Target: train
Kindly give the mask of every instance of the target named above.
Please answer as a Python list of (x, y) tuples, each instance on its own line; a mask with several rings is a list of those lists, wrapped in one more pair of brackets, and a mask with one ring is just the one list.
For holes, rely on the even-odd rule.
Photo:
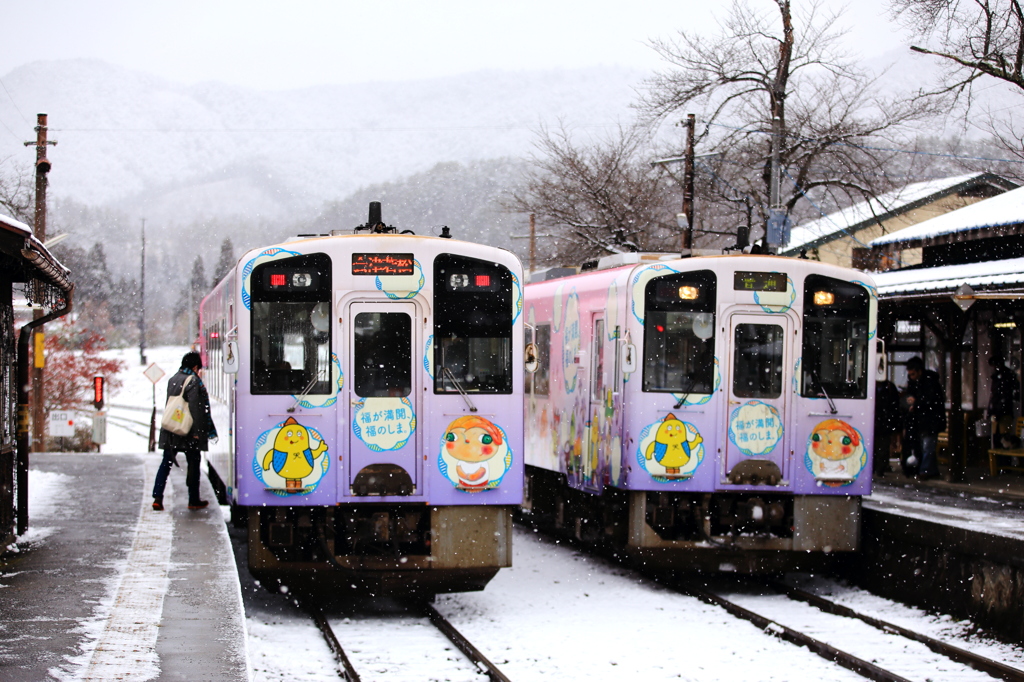
[(859, 547), (862, 496), (870, 494), (875, 381), (886, 373), (884, 348), (877, 336), (877, 294), (869, 274), (809, 260), (745, 253), (724, 253), (681, 258), (679, 254), (625, 253), (590, 261), (579, 270), (562, 268), (535, 274), (526, 287), (525, 432), (526, 492), (521, 514), (526, 521), (606, 550), (649, 569), (751, 573), (814, 570)]
[(418, 235), (384, 224), (379, 202), (372, 202), (368, 222), (352, 230), (304, 236), (247, 252), (199, 304), (199, 344), (215, 422), (229, 432), (207, 456), (210, 477), (223, 503), (230, 504), (232, 521), (247, 528), (249, 570), (267, 588), (331, 589), (335, 594), (430, 594), (482, 589), (501, 567), (511, 566), (512, 515), (523, 499), (523, 267), (511, 251), (454, 239), (446, 226), (435, 236)]

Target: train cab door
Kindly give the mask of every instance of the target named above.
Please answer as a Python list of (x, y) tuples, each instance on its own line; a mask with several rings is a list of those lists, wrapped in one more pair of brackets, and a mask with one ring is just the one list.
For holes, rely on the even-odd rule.
[(729, 319), (729, 340), (732, 356), (729, 363), (726, 450), (722, 471), (723, 483), (735, 485), (784, 486), (790, 477), (789, 438), (786, 428), (787, 400), (792, 391), (787, 389), (792, 381), (795, 322), (785, 314), (764, 315), (750, 314), (734, 314)]
[(421, 318), (413, 302), (351, 302), (346, 317), (349, 348), (346, 389), (350, 402), (349, 425), (341, 425), (340, 432), (349, 432), (349, 458), (344, 470), (349, 493), (360, 497), (402, 496), (422, 494), (420, 461), (417, 456), (419, 435), (416, 426), (422, 407), (421, 372), (414, 371), (414, 350), (422, 347), (422, 326), (416, 323)]
[(587, 372), (588, 408), (584, 422), (586, 426), (583, 436), (581, 470), (581, 482), (585, 488), (600, 489), (600, 482), (597, 478), (600, 465), (606, 455), (603, 451), (604, 415), (605, 390), (609, 383), (606, 347), (606, 331), (604, 314), (592, 315), (592, 338), (589, 353), (589, 371)]

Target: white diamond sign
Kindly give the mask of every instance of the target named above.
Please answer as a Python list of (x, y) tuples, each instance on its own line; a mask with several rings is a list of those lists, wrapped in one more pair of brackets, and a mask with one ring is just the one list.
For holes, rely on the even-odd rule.
[(155, 385), (166, 373), (155, 363), (153, 363), (142, 373)]

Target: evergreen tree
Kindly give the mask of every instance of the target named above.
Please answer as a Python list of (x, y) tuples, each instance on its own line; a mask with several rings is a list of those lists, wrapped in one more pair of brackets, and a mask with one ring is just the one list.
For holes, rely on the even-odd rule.
[(211, 287), (216, 286), (234, 266), (236, 261), (235, 259), (233, 245), (230, 237), (226, 237), (221, 243), (219, 259), (213, 273)]

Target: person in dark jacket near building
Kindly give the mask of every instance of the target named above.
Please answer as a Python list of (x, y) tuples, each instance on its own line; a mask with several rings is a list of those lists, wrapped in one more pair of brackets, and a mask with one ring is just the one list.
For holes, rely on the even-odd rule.
[(993, 441), (996, 447), (1013, 448), (1020, 447), (1020, 441), (1013, 442), (1018, 435), (1014, 433), (1013, 424), (1014, 418), (1020, 398), (1020, 382), (1015, 372), (1007, 366), (1002, 358), (997, 356), (992, 356), (988, 361), (993, 370), (990, 379), (991, 392), (988, 410), (990, 417), (995, 421), (993, 435)]
[(875, 402), (873, 468), (873, 473), (878, 476), (891, 471), (890, 460), (893, 452), (900, 452), (901, 448), (900, 438), (903, 428), (903, 416), (901, 412), (899, 391), (891, 381), (885, 380), (876, 381)]
[(945, 393), (937, 372), (925, 369), (923, 361), (920, 357), (913, 357), (906, 363), (909, 380), (903, 396), (906, 407), (905, 424), (907, 449), (911, 454), (902, 460), (904, 475), (913, 475), (915, 467), (908, 462), (911, 456), (916, 457), (918, 477), (923, 480), (937, 477), (939, 473), (936, 454), (938, 433), (946, 427), (945, 400)]
[(171, 466), (175, 464), (177, 452), (184, 452), (187, 464), (186, 485), (188, 492), (188, 508), (193, 510), (205, 508), (209, 502), (200, 499), (200, 473), (201, 451), (207, 451), (209, 440), (217, 437), (215, 426), (212, 419), (208, 394), (198, 374), (202, 367), (201, 355), (191, 351), (183, 356), (180, 369), (168, 382), (167, 391), (168, 398), (181, 394), (184, 386), (184, 396), (193, 420), (191, 428), (186, 435), (178, 435), (161, 428), (158, 446), (163, 450), (163, 458), (157, 473), (153, 491), (153, 510), (163, 511), (163, 494)]

